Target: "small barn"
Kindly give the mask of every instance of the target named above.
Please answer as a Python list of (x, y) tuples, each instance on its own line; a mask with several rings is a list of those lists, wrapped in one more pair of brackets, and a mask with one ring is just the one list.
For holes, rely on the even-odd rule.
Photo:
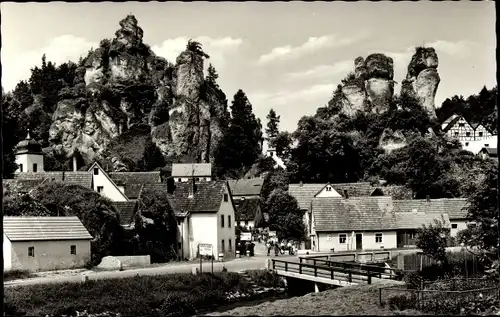
[(3, 233), (4, 237), (3, 246), (4, 271), (14, 270), (43, 271), (78, 268), (83, 267), (91, 259), (91, 252), (90, 245), (92, 237), (77, 217), (4, 217), (3, 223), (4, 229)]

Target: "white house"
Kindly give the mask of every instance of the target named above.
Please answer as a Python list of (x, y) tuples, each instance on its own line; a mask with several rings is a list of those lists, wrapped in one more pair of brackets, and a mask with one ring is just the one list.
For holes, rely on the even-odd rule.
[(212, 244), (215, 259), (219, 260), (219, 254), (223, 255), (225, 259), (234, 257), (235, 251), (235, 209), (229, 186), (226, 181), (206, 181), (197, 183), (196, 182), (167, 184), (168, 183), (156, 184), (145, 184), (142, 190), (162, 190), (168, 193), (169, 200), (178, 221), (179, 237), (179, 254), (184, 258), (192, 259), (197, 257), (200, 244)]
[[(268, 141), (264, 142), (263, 151), (264, 152), (266, 157), (271, 157), (275, 162), (275, 167), (280, 167), (284, 169), (286, 169), (286, 166), (283, 160), (278, 156), (276, 152), (276, 148), (270, 146)], [(264, 145), (265, 147), (267, 149), (264, 149)]]
[(116, 202), (121, 201), (127, 201), (129, 200), (122, 189), (121, 190), (118, 186), (98, 163), (94, 163), (88, 170), (92, 173), (93, 181), (93, 190), (108, 198), (112, 201)]
[(312, 212), (311, 203), (314, 198), (346, 197), (380, 196), (384, 194), (379, 188), (371, 186), (369, 182), (351, 183), (340, 183), (334, 184), (326, 183), (302, 183), (290, 184), (289, 185), (288, 193), (294, 197), (297, 201), (300, 209), (304, 212), (304, 220), (310, 241), (306, 241), (306, 249), (315, 249), (316, 239), (312, 229)]
[(461, 141), (461, 143), (466, 142), (482, 140), (490, 138), (493, 134), (480, 124), (475, 124), (469, 123), (464, 117), (454, 114), (443, 122), (441, 127), (444, 132), (449, 136), (457, 139)]
[(171, 175), (175, 182), (188, 182), (194, 177), (196, 182), (211, 181), (212, 175), (211, 163), (173, 163), (172, 166), (172, 175)]
[(3, 233), (4, 237), (3, 246), (4, 271), (14, 270), (45, 271), (59, 269), (81, 268), (90, 260), (91, 256), (90, 244), (92, 237), (77, 217), (4, 217), (3, 222), (4, 229)]
[(450, 236), (455, 237), (459, 231), (467, 228), (467, 224), (471, 223), (471, 221), (467, 219), (467, 208), (468, 206), (467, 199), (463, 198), (444, 198), (440, 199), (397, 200), (393, 200), (393, 205), (396, 212), (416, 213), (423, 212), (430, 213), (447, 214), (450, 222)]
[(481, 140), (469, 141), (461, 141), (462, 147), (463, 149), (473, 153), (477, 155), (483, 148), (496, 148), (497, 144), (497, 137), (498, 136), (494, 135), (487, 138)]
[(35, 173), (44, 171), (42, 145), (35, 140), (30, 137), (29, 130), (28, 129), (27, 137), (23, 140), (18, 143), (16, 147), (15, 154), (15, 161), (19, 168), (14, 172), (18, 173), (27, 172), (31, 172)]
[(424, 224), (432, 223), (434, 219), (444, 218), (449, 226), (449, 220), (447, 214), (431, 213), (408, 213), (394, 212), (391, 196), (380, 196), (378, 197), (353, 197), (345, 198), (341, 197), (323, 198), (316, 198), (312, 199), (313, 233), (317, 238), (316, 250), (320, 252), (366, 250), (395, 249), (406, 231), (415, 231)]

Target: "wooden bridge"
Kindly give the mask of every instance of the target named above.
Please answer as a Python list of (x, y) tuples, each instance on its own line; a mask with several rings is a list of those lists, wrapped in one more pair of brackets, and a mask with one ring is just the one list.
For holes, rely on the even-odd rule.
[[(397, 280), (399, 279), (395, 269), (363, 264), (339, 262), (314, 258), (299, 258), (299, 262), (272, 259), (272, 268), (278, 275), (291, 278), (306, 280), (313, 282), (337, 286), (349, 286), (361, 284), (369, 284), (376, 283), (383, 279)], [(317, 286), (315, 283), (315, 289), (317, 292)]]

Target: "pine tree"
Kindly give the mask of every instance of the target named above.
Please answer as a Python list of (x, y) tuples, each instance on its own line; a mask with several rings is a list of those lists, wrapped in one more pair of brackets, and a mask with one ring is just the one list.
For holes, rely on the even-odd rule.
[(247, 169), (251, 167), (261, 153), (262, 134), (260, 121), (256, 118), (252, 111), (252, 106), (244, 92), (240, 89), (234, 96), (231, 107), (231, 115), (229, 127), (222, 140), (215, 157), (216, 173), (220, 176), (230, 174), (234, 176), (240, 176)]
[(280, 121), (280, 116), (277, 116), (276, 112), (272, 108), (266, 118), (267, 118), (268, 121), (266, 130), (265, 131), (267, 136), (267, 140), (269, 141), (277, 136), (279, 132), (279, 129), (278, 129)]

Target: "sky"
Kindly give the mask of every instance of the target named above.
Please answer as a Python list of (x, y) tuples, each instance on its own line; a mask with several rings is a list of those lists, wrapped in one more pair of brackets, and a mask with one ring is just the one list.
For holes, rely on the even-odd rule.
[[(67, 3), (61, 2), (39, 3), (1, 3), (1, 38), (2, 86), (7, 91), (12, 90), (18, 82), (29, 77), (31, 68), (41, 64), (41, 56), (45, 53), (48, 60), (59, 64), (69, 60), (76, 61), (104, 38), (112, 38), (119, 27), (119, 21), (129, 14), (134, 14), (144, 32), (143, 41), (150, 46), (156, 54), (173, 62), (191, 37), (199, 41), (210, 58), (206, 63), (212, 63), (219, 74), (218, 82), (230, 102), (238, 89), (243, 89), (252, 104), (254, 112), (264, 123), (271, 107), (281, 116), (280, 130), (294, 131), (300, 118), (305, 115), (311, 115), (328, 102), (335, 88), (348, 73), (353, 71), (355, 57), (382, 52), (394, 59), (394, 79), (398, 84), (405, 78), (408, 64), (416, 46), (434, 46), (439, 58), (438, 70), (441, 80), (436, 97), (436, 107), (440, 106), (445, 99), (454, 95), (468, 96), (477, 93), (484, 86), (491, 88), (496, 85), (496, 60), (495, 9), (493, 1), (471, 2), (389, 2), (340, 2), (181, 2)], [(396, 85), (396, 94), (401, 86)]]

